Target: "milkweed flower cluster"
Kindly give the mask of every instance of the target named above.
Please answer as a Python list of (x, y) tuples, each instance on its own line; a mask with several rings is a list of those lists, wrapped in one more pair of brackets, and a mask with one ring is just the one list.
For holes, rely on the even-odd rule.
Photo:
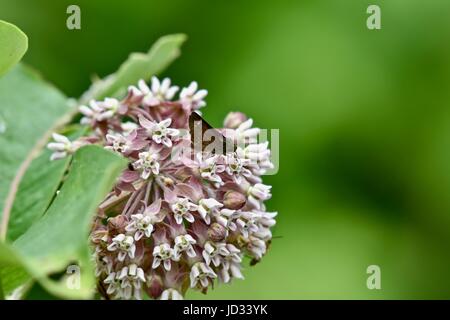
[[(228, 153), (194, 151), (189, 121), (192, 114), (205, 106), (206, 90), (199, 90), (196, 81), (181, 90), (177, 100), (175, 96), (180, 89), (167, 78), (161, 81), (154, 76), (149, 87), (142, 79), (137, 85), (129, 87), (127, 96), (121, 100), (110, 98), (100, 101), (91, 101), (88, 106), (80, 106), (81, 123), (91, 127), (90, 135), (73, 141), (58, 134), (53, 135), (55, 141), (47, 145), (53, 151), (52, 160), (67, 156), (85, 144), (96, 143), (128, 159), (129, 166), (121, 175), (114, 188), (99, 205), (91, 233), (99, 292), (106, 299), (140, 299), (144, 293), (154, 299), (181, 299), (189, 287), (205, 293), (217, 281), (228, 284), (233, 278), (243, 279), (242, 268), (244, 256), (249, 256), (257, 263), (266, 252), (272, 237), (271, 229), (275, 224), (276, 212), (267, 212), (264, 202), (271, 198), (271, 187), (262, 183), (261, 176), (272, 167), (268, 142), (258, 143), (259, 128), (253, 128), (253, 121), (240, 112), (232, 112), (226, 117), (223, 129), (217, 129), (226, 140), (238, 146)], [(191, 153), (179, 152), (188, 149)]]

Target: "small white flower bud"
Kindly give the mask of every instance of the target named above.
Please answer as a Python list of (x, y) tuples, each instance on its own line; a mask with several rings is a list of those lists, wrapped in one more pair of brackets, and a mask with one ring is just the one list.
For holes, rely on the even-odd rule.
[(155, 299), (156, 299), (161, 296), (164, 287), (163, 286), (163, 282), (162, 277), (156, 274), (153, 274), (148, 277), (147, 278), (147, 283), (146, 281), (147, 286), (146, 291), (149, 296)]
[(241, 208), (245, 205), (246, 201), (246, 198), (242, 193), (232, 190), (225, 192), (223, 203), (226, 208), (234, 210), (237, 210)]
[(247, 116), (243, 113), (239, 112), (230, 112), (226, 117), (224, 121), (224, 127), (230, 129), (234, 129), (238, 128), (241, 124), (247, 120)]
[(228, 233), (225, 227), (220, 224), (216, 222), (212, 223), (207, 232), (208, 236), (209, 239), (215, 242), (219, 242), (224, 240)]

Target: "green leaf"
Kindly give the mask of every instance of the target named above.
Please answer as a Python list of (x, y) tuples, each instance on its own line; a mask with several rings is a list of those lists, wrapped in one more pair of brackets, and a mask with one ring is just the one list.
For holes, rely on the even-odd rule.
[(7, 240), (12, 242), (25, 232), (30, 226), (42, 216), (49, 206), (66, 171), (70, 161), (70, 157), (59, 161), (50, 161), (50, 151), (46, 151), (33, 161), (27, 171), (19, 187), (12, 209), (7, 232)]
[[(12, 208), (7, 231), (7, 240), (11, 242), (15, 240), (29, 228), (33, 222), (37, 220), (42, 216), (49, 206), (55, 195), (58, 188), (62, 181), (71, 159), (71, 156), (59, 161), (50, 161), (51, 151), (45, 150), (41, 155), (32, 161), (21, 182)], [(64, 128), (63, 134), (69, 137), (69, 139), (74, 140), (86, 133), (87, 127), (75, 124)]]
[(28, 39), (26, 35), (18, 28), (14, 25), (4, 21), (0, 20), (0, 76), (4, 74), (12, 67), (19, 62), (27, 50), (28, 46)]
[[(21, 286), (24, 286), (32, 280), (30, 276), (17, 258), (15, 252), (11, 249), (9, 245), (4, 244), (0, 242), (0, 261), (2, 261), (0, 265), (0, 279), (3, 290), (5, 296), (11, 295), (14, 290)], [(5, 264), (5, 257), (14, 257), (14, 259), (9, 261)]]
[[(67, 178), (51, 206), (43, 217), (33, 225), (11, 245), (0, 243), (0, 275), (5, 293), (10, 293), (12, 289), (21, 284), (16, 281), (11, 284), (9, 271), (24, 269), (29, 276), (39, 281), (42, 286), (51, 293), (66, 298), (87, 298), (92, 295), (95, 281), (88, 244), (88, 236), (91, 222), (97, 207), (113, 186), (117, 177), (125, 167), (127, 162), (124, 158), (96, 146), (86, 146), (77, 151), (73, 159)], [(64, 271), (67, 266), (73, 262), (81, 267), (81, 289), (73, 290), (66, 287), (64, 279), (60, 281), (52, 280), (49, 275)]]
[[(33, 156), (31, 152), (40, 141), (45, 145), (46, 141), (41, 139), (48, 131), (68, 110), (66, 98), (57, 90), (43, 81), (37, 73), (20, 64), (13, 69), (0, 79), (0, 149), (4, 151), (0, 153), (0, 211), (9, 213), (14, 197), (14, 187), (18, 182), (17, 176), (27, 168), (23, 166), (25, 161), (31, 162)], [(3, 216), (2, 221), (2, 237), (6, 232), (9, 216)]]
[(114, 74), (109, 75), (103, 79), (94, 82), (90, 89), (85, 93), (81, 99), (84, 104), (91, 99), (102, 99), (106, 97), (114, 97), (122, 94), (129, 85), (136, 84), (140, 79), (149, 80), (154, 75), (158, 74), (163, 70), (180, 55), (180, 47), (186, 39), (185, 34), (174, 34), (165, 36), (159, 39), (151, 48), (147, 53), (132, 53), (129, 57), (119, 68)]

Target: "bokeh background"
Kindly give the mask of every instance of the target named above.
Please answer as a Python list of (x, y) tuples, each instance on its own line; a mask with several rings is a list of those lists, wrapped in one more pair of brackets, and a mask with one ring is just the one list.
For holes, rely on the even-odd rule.
[[(77, 97), (90, 85), (90, 76), (110, 74), (133, 51), (146, 51), (157, 38), (166, 34), (182, 32), (189, 36), (181, 57), (164, 73), (178, 84), (186, 85), (193, 79), (209, 91), (204, 117), (218, 127), (228, 111), (240, 110), (251, 116), (259, 127), (280, 129), (280, 169), (277, 175), (267, 177), (265, 182), (273, 185), (273, 197), (267, 207), (279, 213), (272, 249), (259, 265), (245, 268), (246, 280), (215, 288), (206, 298), (303, 299), (318, 298), (348, 299), (417, 298), (450, 298), (450, 0), (333, 1), (313, 0), (306, 1), (160, 0), (96, 1), (36, 0), (0, 0), (0, 18), (18, 25), (29, 37), (30, 47), (24, 59), (69, 96)], [(366, 10), (369, 4), (379, 4), (382, 11), (382, 30), (372, 32), (366, 28)], [(81, 31), (66, 30), (66, 7), (74, 3), (81, 7)], [(368, 265), (378, 265), (381, 269), (381, 290), (368, 290), (366, 285)], [(190, 293), (188, 298), (205, 298), (202, 294)]]

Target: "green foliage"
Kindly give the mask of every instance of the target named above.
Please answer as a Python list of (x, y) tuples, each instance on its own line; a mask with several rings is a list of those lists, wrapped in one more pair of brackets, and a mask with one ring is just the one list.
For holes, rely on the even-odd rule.
[[(54, 198), (59, 185), (62, 183), (65, 173), (68, 168), (71, 158), (62, 159), (59, 161), (50, 161), (51, 150), (44, 150), (37, 158), (32, 161), (19, 186), (11, 212), (6, 236), (8, 241), (14, 241), (22, 234), (38, 219), (44, 214)], [(62, 133), (71, 139), (75, 139), (81, 136), (85, 133), (87, 128), (79, 125), (70, 125), (65, 127)]]
[(97, 80), (83, 96), (81, 100), (85, 102), (93, 98), (100, 100), (105, 97), (114, 97), (124, 93), (124, 90), (128, 85), (135, 84), (141, 79), (148, 80), (154, 75), (158, 74), (163, 70), (175, 59), (179, 56), (182, 43), (186, 40), (186, 36), (182, 34), (175, 34), (166, 36), (159, 39), (151, 48), (147, 53), (132, 53), (129, 57), (119, 68), (114, 74), (109, 75), (102, 80)]
[(53, 87), (42, 81), (41, 77), (35, 72), (29, 68), (22, 65), (18, 65), (6, 75), (0, 79), (0, 119), (4, 127), (3, 131), (0, 135), (0, 148), (5, 151), (0, 153), (0, 210), (3, 210), (5, 201), (11, 186), (11, 184), (20, 166), (40, 138), (52, 127), (59, 117), (63, 116), (68, 110), (65, 96)]
[(0, 21), (0, 76), (7, 72), (7, 71), (17, 63), (18, 63), (27, 50), (28, 46), (28, 39), (26, 35), (18, 28), (12, 24), (1, 20)]
[(60, 161), (50, 161), (50, 152), (46, 151), (33, 161), (22, 180), (17, 193), (12, 209), (8, 227), (7, 238), (8, 241), (14, 241), (21, 235), (36, 221), (42, 216), (50, 204), (61, 182), (70, 162), (70, 158), (63, 159)]
[[(48, 211), (11, 245), (4, 243), (0, 246), (0, 253), (1, 277), (5, 292), (9, 292), (18, 285), (23, 284), (23, 277), (19, 283), (9, 280), (11, 269), (3, 269), (6, 267), (26, 270), (28, 275), (35, 278), (48, 290), (54, 294), (64, 297), (86, 298), (91, 296), (94, 282), (89, 250), (87, 245), (88, 241), (89, 227), (98, 205), (114, 184), (116, 178), (126, 165), (126, 160), (97, 146), (86, 146), (77, 151), (74, 157), (66, 180)], [(82, 269), (80, 290), (71, 290), (66, 287), (64, 281), (57, 282), (48, 278), (48, 275), (64, 271), (69, 263), (78, 263)], [(5, 286), (6, 282), (10, 287)]]

